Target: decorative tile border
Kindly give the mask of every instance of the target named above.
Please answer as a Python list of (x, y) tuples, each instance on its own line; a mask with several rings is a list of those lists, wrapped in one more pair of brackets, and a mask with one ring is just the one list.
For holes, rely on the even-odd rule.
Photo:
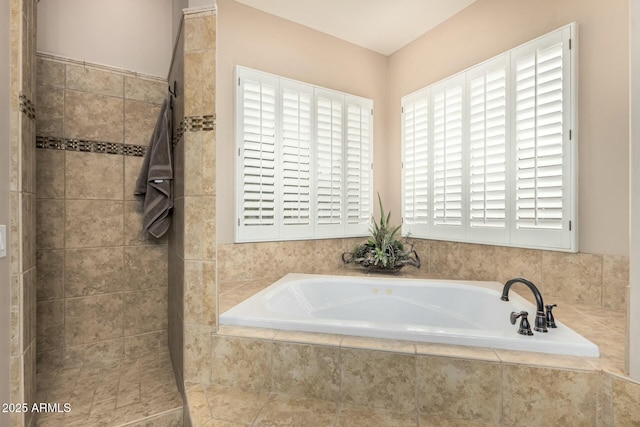
[(147, 147), (145, 146), (85, 140), (60, 138), (44, 136), (36, 136), (36, 147), (46, 149), (86, 152), (112, 154), (130, 156), (143, 157), (146, 153)]
[(36, 115), (36, 111), (35, 104), (23, 94), (19, 94), (19, 105), (20, 111), (26, 115), (30, 120), (35, 120)]
[(215, 113), (211, 115), (197, 116), (187, 116), (183, 118), (175, 129), (173, 139), (173, 145), (175, 146), (179, 141), (185, 132), (212, 131), (216, 130), (216, 115)]

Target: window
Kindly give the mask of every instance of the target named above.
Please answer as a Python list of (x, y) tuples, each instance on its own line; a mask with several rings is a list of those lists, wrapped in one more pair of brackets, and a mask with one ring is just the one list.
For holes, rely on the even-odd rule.
[(577, 251), (576, 203), (577, 193), (576, 89), (575, 38), (575, 24), (571, 24), (460, 73), (402, 98), (403, 233), (410, 233), (416, 237), (511, 246)]
[(237, 208), (238, 216), (236, 241), (241, 242), (358, 236), (367, 235), (372, 213), (373, 181), (372, 165), (373, 117), (373, 101), (347, 94), (318, 87), (238, 66), (237, 109)]

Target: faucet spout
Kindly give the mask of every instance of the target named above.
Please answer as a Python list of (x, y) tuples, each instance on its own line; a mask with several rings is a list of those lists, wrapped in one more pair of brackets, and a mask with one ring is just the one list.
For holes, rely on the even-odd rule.
[(541, 332), (547, 332), (545, 312), (544, 311), (544, 304), (542, 296), (537, 287), (529, 280), (522, 278), (515, 278), (506, 282), (503, 288), (501, 299), (503, 301), (509, 301), (508, 294), (512, 285), (516, 283), (521, 283), (527, 286), (531, 290), (534, 295), (537, 307), (534, 330)]

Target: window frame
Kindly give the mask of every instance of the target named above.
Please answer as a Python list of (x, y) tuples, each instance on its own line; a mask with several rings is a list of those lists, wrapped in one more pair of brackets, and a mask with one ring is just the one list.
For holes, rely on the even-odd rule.
[[(235, 178), (235, 243), (334, 238), (359, 237), (368, 235), (373, 211), (373, 145), (374, 113), (373, 100), (286, 78), (241, 66), (236, 66), (235, 123), (236, 169)], [(274, 131), (275, 147), (275, 192), (274, 225), (245, 225), (244, 210), (244, 130), (243, 101), (245, 79), (271, 82), (275, 92), (275, 127)], [(310, 134), (309, 167), (309, 224), (301, 225), (285, 225), (283, 213), (283, 171), (277, 171), (283, 164), (283, 92), (287, 89), (304, 91), (310, 95), (310, 113), (309, 130)], [(318, 198), (318, 174), (320, 168), (318, 162), (318, 100), (323, 97), (330, 98), (341, 105), (340, 122), (340, 224), (320, 224), (318, 213), (320, 202)], [(366, 220), (359, 223), (349, 223), (347, 209), (349, 196), (347, 191), (348, 151), (347, 139), (349, 106), (354, 104), (370, 109), (371, 114), (368, 124), (368, 135), (366, 143), (370, 165), (367, 171), (369, 192), (365, 197), (368, 203), (369, 213)]]
[[(573, 252), (578, 251), (577, 210), (577, 161), (578, 157), (577, 122), (577, 23), (571, 23), (449, 77), (404, 96), (401, 100), (402, 196), (403, 233), (422, 238), (484, 244)], [(516, 161), (515, 78), (514, 65), (517, 57), (545, 46), (552, 46), (561, 42), (562, 50), (562, 155), (562, 221), (560, 229), (554, 230), (519, 228), (516, 222)], [(502, 228), (472, 227), (470, 219), (471, 117), (471, 81), (485, 71), (501, 64), (505, 66), (505, 155), (505, 222)], [(434, 121), (434, 96), (442, 87), (462, 84), (462, 201), (461, 226), (454, 227), (435, 223), (434, 171)], [(415, 118), (404, 115), (413, 113), (412, 109), (420, 99), (426, 99), (428, 106), (428, 207), (426, 220), (416, 222), (406, 210), (411, 208), (416, 191), (411, 180), (412, 154), (414, 140), (409, 126)], [(539, 104), (535, 103), (535, 114), (538, 114)], [(536, 146), (539, 137), (535, 135)]]

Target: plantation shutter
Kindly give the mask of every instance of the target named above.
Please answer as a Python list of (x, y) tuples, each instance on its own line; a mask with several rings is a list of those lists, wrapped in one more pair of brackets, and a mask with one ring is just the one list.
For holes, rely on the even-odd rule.
[(275, 179), (276, 157), (276, 104), (277, 80), (272, 78), (258, 77), (248, 73), (240, 79), (240, 92), (238, 109), (241, 117), (238, 125), (240, 134), (241, 150), (239, 154), (242, 160), (240, 173), (241, 193), (239, 211), (239, 235), (243, 237), (251, 235), (261, 238), (277, 236), (276, 211), (276, 184)]
[(370, 101), (353, 97), (346, 97), (346, 190), (347, 232), (356, 234), (360, 233), (367, 234), (370, 225), (372, 212), (371, 200), (373, 193), (372, 152), (372, 126), (373, 106)]
[(571, 239), (570, 233), (571, 203), (570, 193), (571, 185), (571, 153), (569, 137), (569, 115), (571, 91), (569, 82), (570, 70), (569, 49), (570, 29), (566, 28), (513, 51), (512, 61), (515, 101), (514, 132), (515, 154), (515, 221), (513, 233), (517, 242), (534, 246), (569, 247)]
[(433, 86), (431, 90), (433, 114), (433, 211), (432, 232), (435, 237), (455, 237), (464, 236), (463, 214), (463, 131), (464, 75), (460, 75)]
[(427, 233), (429, 228), (429, 175), (430, 171), (429, 164), (429, 145), (430, 141), (429, 134), (429, 91), (422, 91), (404, 100), (402, 106), (403, 178), (403, 233)]
[(317, 235), (327, 237), (339, 236), (344, 231), (343, 192), (342, 174), (343, 168), (343, 149), (342, 145), (343, 133), (343, 109), (344, 97), (327, 91), (316, 90), (316, 184), (317, 192), (316, 207)]
[(281, 82), (282, 122), (282, 139), (280, 160), (282, 210), (281, 214), (283, 230), (282, 235), (290, 237), (311, 237), (313, 232), (313, 225), (311, 215), (311, 133), (312, 129), (311, 118), (311, 112), (313, 92), (309, 87), (288, 82)]
[(507, 217), (507, 190), (506, 186), (507, 174), (507, 77), (508, 55), (502, 56), (470, 71), (467, 76), (469, 113), (468, 118), (468, 153), (469, 157), (468, 182), (469, 186), (468, 197), (468, 236), (470, 240), (483, 242), (506, 243), (508, 238)]

